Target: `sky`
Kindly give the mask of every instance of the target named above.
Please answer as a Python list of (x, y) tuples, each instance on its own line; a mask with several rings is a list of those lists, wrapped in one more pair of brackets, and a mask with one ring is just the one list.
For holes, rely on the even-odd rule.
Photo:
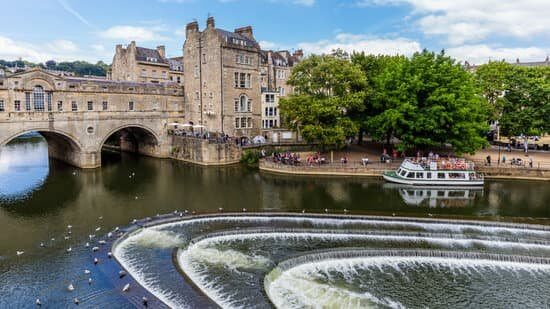
[(216, 27), (229, 30), (248, 25), (253, 26), (255, 36), (264, 49), (285, 50), (303, 49), (306, 54), (327, 53), (336, 48), (378, 54), (399, 54), (410, 55), (425, 48), (434, 51), (445, 49), (446, 53), (462, 61), (478, 64), (491, 60), (524, 61), (543, 61), (550, 53), (550, 0), (294, 0), (26, 0), (0, 0), (2, 10), (0, 21), (0, 59), (13, 60), (20, 58), (34, 62), (83, 60), (92, 62), (103, 61), (111, 64), (116, 44), (127, 44), (133, 40), (140, 46), (154, 48), (158, 45), (165, 45), (169, 57), (181, 56), (185, 35), (185, 25), (195, 19), (203, 29), (207, 16), (215, 16)]

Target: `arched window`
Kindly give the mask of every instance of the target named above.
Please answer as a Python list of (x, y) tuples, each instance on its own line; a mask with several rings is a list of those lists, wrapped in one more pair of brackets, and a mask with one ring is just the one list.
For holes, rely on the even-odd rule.
[(41, 86), (35, 86), (33, 90), (33, 102), (34, 110), (37, 111), (44, 111), (44, 103), (45, 99), (44, 90)]
[(240, 97), (239, 112), (246, 112), (248, 109), (248, 99), (246, 95), (243, 95)]

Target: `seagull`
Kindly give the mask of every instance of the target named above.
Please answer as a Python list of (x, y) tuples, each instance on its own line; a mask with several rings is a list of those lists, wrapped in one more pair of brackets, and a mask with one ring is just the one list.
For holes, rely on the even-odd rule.
[(70, 283), (67, 288), (68, 291), (70, 292), (74, 291), (75, 288), (74, 287), (72, 283)]
[(105, 245), (106, 243), (106, 241), (104, 240), (100, 240), (98, 243), (101, 245)]
[(40, 299), (37, 298), (35, 302), (35, 303), (37, 306), (41, 306), (42, 304), (40, 300)]
[(51, 238), (51, 241), (55, 241), (55, 238)]
[(17, 256), (22, 256), (20, 255), (24, 254), (24, 251), (18, 251), (16, 252)]
[(97, 218), (100, 220), (103, 220), (103, 216), (101, 216)]
[(130, 283), (128, 283), (123, 287), (122, 291), (124, 292), (128, 292), (130, 288)]
[(101, 227), (98, 227), (94, 230), (97, 232), (99, 232), (101, 229)]
[(111, 233), (110, 231), (107, 235), (108, 238), (111, 238), (113, 235), (112, 231)]
[(68, 225), (67, 228), (68, 229), (72, 229), (72, 225)]
[(326, 212), (324, 213), (328, 213), (328, 209), (326, 207), (324, 211)]
[(99, 247), (94, 247), (93, 246), (92, 251), (95, 252), (99, 251)]
[(302, 215), (303, 214), (306, 212), (304, 208), (302, 211)]
[(134, 219), (132, 220), (132, 224), (134, 224), (138, 222), (136, 221), (138, 220)]
[(92, 234), (90, 234), (89, 237), (90, 240), (94, 238), (96, 236)]
[(94, 258), (93, 263), (94, 261), (95, 266), (96, 265), (99, 263), (99, 259), (98, 258)]
[(40, 244), (40, 247), (45, 247), (45, 245), (42, 241)]
[(86, 269), (84, 270), (84, 274), (89, 274), (92, 272), (90, 270)]
[(90, 246), (89, 242), (86, 242), (85, 245), (86, 249), (87, 248)]
[(74, 301), (74, 304), (78, 305), (79, 303), (79, 299), (78, 298), (74, 298), (73, 303)]
[(392, 213), (392, 216), (395, 217), (397, 215), (394, 213)]
[(243, 212), (247, 212), (247, 209), (245, 208), (242, 209)]
[(68, 253), (72, 252), (72, 247), (70, 247), (65, 251)]
[(91, 285), (93, 281), (92, 278), (89, 278), (88, 280), (88, 284)]
[(72, 233), (72, 231), (70, 230), (66, 232), (68, 233), (66, 234), (71, 235)]
[(221, 206), (219, 209), (219, 212), (223, 212), (224, 210)]
[(122, 277), (126, 276), (127, 273), (123, 270), (120, 270), (119, 273), (119, 278), (124, 278)]
[(64, 238), (65, 240), (69, 240), (70, 238), (70, 236), (65, 236)]
[(107, 254), (109, 259), (112, 258), (112, 252), (108, 252), (108, 254)]
[(196, 211), (192, 211), (192, 215), (195, 215), (196, 213)]
[(148, 305), (148, 298), (144, 296), (143, 298), (142, 296), (142, 302), (145, 307), (149, 306)]
[(429, 213), (429, 215), (428, 213), (429, 217), (433, 217), (433, 214)]
[(114, 231), (117, 232), (120, 230), (118, 226), (116, 227), (115, 227)]

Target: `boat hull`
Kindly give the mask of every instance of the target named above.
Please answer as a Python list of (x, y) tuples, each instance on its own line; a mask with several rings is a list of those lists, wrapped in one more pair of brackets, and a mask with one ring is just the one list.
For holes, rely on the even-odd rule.
[(398, 177), (384, 173), (383, 176), (384, 179), (389, 182), (407, 185), (416, 186), (466, 186), (470, 187), (475, 186), (484, 186), (484, 179), (476, 180), (466, 180), (468, 181), (462, 180), (428, 180), (410, 179), (406, 179)]

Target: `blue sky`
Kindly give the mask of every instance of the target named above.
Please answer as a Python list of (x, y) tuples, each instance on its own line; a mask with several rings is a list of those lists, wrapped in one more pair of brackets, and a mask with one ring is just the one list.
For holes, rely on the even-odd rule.
[(324, 53), (336, 48), (376, 53), (409, 55), (423, 48), (434, 50), (446, 49), (448, 53), (459, 59), (477, 63), (500, 59), (530, 61), (543, 61), (550, 53), (550, 0), (292, 0), (93, 0), (24, 0), (12, 1), (4, 0), (0, 23), (0, 58), (13, 60), (21, 57), (32, 61), (63, 60), (111, 61), (116, 44), (127, 44), (134, 39), (140, 46), (151, 47), (166, 45), (168, 56), (180, 56), (185, 37), (184, 30), (186, 23), (197, 19), (202, 29), (209, 14), (215, 17), (217, 26), (228, 30), (247, 25), (253, 25), (256, 38), (265, 49), (303, 49), (308, 53)]

